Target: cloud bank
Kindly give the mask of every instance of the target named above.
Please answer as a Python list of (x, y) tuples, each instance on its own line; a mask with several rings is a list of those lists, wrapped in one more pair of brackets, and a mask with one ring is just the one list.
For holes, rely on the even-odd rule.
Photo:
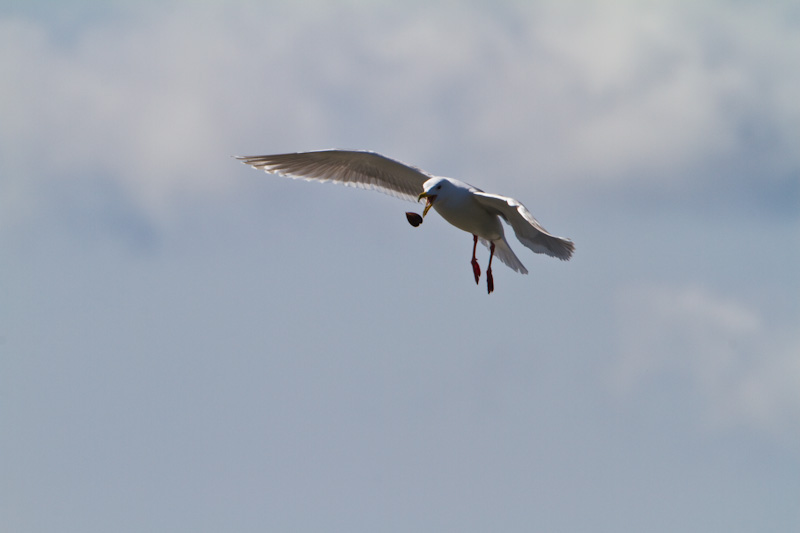
[(273, 5), (208, 3), (187, 11), (185, 3), (117, 7), (65, 37), (46, 21), (23, 15), (2, 18), (2, 112), (4, 219), (46, 210), (42, 197), (64, 178), (107, 181), (133, 197), (138, 207), (154, 215), (166, 211), (177, 195), (218, 193), (235, 186), (227, 154), (343, 147), (376, 149), (442, 173), (473, 179), (498, 176), (542, 189), (638, 186), (662, 191), (733, 188), (747, 194), (756, 187), (796, 188), (800, 138), (800, 75), (794, 66), (800, 55), (800, 40), (789, 8), (750, 3), (728, 10), (725, 3), (600, 3), (472, 4), (454, 14), (449, 3), (417, 5), (410, 9), (393, 4), (352, 2), (300, 10), (285, 2)]

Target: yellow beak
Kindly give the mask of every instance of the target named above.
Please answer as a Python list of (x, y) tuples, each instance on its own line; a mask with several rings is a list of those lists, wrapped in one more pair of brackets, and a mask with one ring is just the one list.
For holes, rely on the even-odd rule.
[(424, 209), (422, 215), (423, 219), (427, 213), (431, 208), (436, 197), (436, 195), (430, 195), (426, 192), (422, 192), (418, 197), (418, 201), (423, 198), (427, 198), (427, 204)]

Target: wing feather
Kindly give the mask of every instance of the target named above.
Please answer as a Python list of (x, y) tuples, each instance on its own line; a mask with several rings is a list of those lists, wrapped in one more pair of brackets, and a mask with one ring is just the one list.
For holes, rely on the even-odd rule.
[(574, 251), (574, 245), (571, 240), (552, 235), (544, 229), (523, 204), (513, 198), (479, 192), (474, 192), (477, 201), (489, 209), (495, 212), (510, 224), (520, 242), (536, 253), (543, 253), (562, 260), (569, 260)]
[(373, 152), (364, 151), (326, 150), (322, 151), (253, 156), (235, 156), (239, 160), (255, 168), (286, 177), (325, 182), (327, 181), (360, 188), (377, 190), (400, 198), (417, 201), (419, 194), (423, 192), (423, 184), (432, 176), (421, 170)]

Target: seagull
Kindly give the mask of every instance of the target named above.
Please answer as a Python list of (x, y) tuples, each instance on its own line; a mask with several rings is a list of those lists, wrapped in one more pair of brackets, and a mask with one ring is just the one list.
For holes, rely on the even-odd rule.
[(519, 241), (533, 252), (545, 254), (565, 261), (570, 259), (575, 247), (571, 240), (552, 235), (545, 230), (522, 203), (512, 198), (488, 193), (459, 180), (432, 175), (422, 170), (371, 151), (324, 150), (319, 151), (252, 156), (234, 156), (238, 160), (257, 169), (282, 176), (313, 181), (340, 183), (349, 186), (380, 191), (404, 199), (414, 201), (427, 200), (422, 216), (415, 213), (406, 213), (409, 222), (415, 227), (421, 224), (431, 207), (449, 223), (473, 236), (473, 246), (471, 264), (475, 281), (478, 285), (481, 273), (475, 250), (479, 242), (488, 247), (490, 254), (486, 275), (488, 294), (494, 291), (494, 283), (491, 266), (494, 255), (514, 271), (524, 274), (529, 272), (511, 249), (504, 235), (502, 220), (510, 225)]

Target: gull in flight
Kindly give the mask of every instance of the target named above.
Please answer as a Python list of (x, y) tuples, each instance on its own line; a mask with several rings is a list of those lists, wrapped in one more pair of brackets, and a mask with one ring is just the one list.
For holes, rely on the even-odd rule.
[(490, 255), (486, 274), (488, 294), (494, 291), (494, 284), (491, 266), (493, 257), (497, 257), (514, 271), (527, 274), (527, 270), (511, 249), (504, 235), (502, 220), (510, 225), (519, 241), (534, 252), (541, 253), (563, 260), (569, 260), (574, 251), (574, 244), (570, 240), (552, 235), (543, 228), (522, 203), (512, 198), (488, 193), (455, 179), (435, 176), (415, 167), (407, 165), (374, 152), (364, 151), (327, 150), (310, 152), (254, 156), (236, 156), (238, 160), (257, 169), (288, 177), (315, 181), (340, 183), (349, 186), (377, 190), (397, 197), (414, 201), (427, 200), (422, 216), (411, 212), (406, 213), (409, 223), (416, 227), (420, 225), (431, 207), (449, 223), (473, 236), (472, 267), (475, 280), (478, 284), (481, 272), (476, 256), (476, 248), (479, 241), (490, 249)]

